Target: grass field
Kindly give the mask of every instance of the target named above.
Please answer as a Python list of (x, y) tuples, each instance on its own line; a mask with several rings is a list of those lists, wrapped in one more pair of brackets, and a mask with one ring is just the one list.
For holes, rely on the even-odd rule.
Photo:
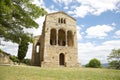
[(45, 68), (25, 66), (0, 66), (0, 80), (120, 80), (120, 70), (103, 69), (99, 69), (87, 68), (61, 68), (63, 67), (59, 68)]

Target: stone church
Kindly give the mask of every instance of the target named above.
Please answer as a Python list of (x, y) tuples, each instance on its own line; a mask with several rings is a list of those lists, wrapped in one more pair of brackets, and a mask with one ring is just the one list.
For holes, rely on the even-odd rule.
[(36, 66), (45, 67), (57, 67), (61, 66), (68, 67), (75, 67), (79, 66), (78, 60), (77, 55), (78, 57), (77, 37), (76, 24), (76, 20), (74, 18), (63, 12), (54, 12), (56, 13), (51, 13), (46, 15), (45, 20), (43, 24), (42, 33), (40, 36), (35, 36), (35, 40), (33, 44), (32, 57), (32, 62), (31, 60), (32, 65)]

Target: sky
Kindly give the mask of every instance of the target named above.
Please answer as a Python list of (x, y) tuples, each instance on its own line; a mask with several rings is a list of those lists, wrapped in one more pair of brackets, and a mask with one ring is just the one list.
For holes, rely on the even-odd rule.
[[(59, 11), (63, 11), (69, 15), (76, 19), (77, 34), (78, 40), (78, 61), (83, 65), (88, 63), (90, 59), (96, 58), (102, 62), (100, 63), (107, 63), (107, 56), (111, 53), (112, 49), (119, 49), (120, 47), (120, 0), (35, 0), (31, 3), (38, 5), (36, 6), (42, 7), (49, 13), (57, 12)], [(1, 43), (4, 45), (0, 45), (0, 48), (7, 52), (12, 54), (13, 55), (17, 55), (17, 50), (18, 45), (14, 43), (10, 42), (6, 42), (1, 39)], [(34, 36), (42, 34), (41, 33), (42, 27), (45, 17), (45, 16), (43, 17), (39, 17), (39, 18), (35, 20), (39, 25), (39, 28), (37, 29), (27, 29), (26, 31), (30, 32), (34, 34)], [(32, 43), (31, 45), (30, 43), (29, 48), (26, 58), (31, 58), (32, 48)]]

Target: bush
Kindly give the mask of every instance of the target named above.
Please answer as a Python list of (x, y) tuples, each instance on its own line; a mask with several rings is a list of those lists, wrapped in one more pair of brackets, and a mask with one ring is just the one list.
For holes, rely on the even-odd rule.
[(11, 54), (9, 58), (14, 62), (17, 62), (18, 64), (19, 61), (17, 57), (12, 55)]
[(22, 63), (28, 64), (26, 65), (31, 65), (31, 59), (24, 59), (23, 58)]
[(98, 59), (94, 58), (95, 59), (91, 59), (89, 63), (85, 65), (85, 67), (89, 67), (96, 68), (101, 68), (102, 67), (101, 63)]

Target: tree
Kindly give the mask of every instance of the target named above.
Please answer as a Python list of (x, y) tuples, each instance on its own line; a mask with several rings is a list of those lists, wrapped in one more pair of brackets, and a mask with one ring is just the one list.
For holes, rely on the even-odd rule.
[[(26, 28), (37, 28), (39, 25), (33, 20), (35, 19), (46, 14), (46, 11), (42, 8), (39, 7), (34, 4), (32, 4), (32, 1), (34, 0), (0, 0), (0, 37), (2, 37), (6, 39), (7, 40), (11, 40), (12, 42), (19, 43), (21, 42), (21, 37), (25, 35), (26, 35), (26, 39), (31, 40), (28, 38), (32, 38), (32, 35), (29, 33), (27, 33), (23, 30)], [(30, 40), (29, 42), (31, 42)]]
[(116, 50), (114, 48), (108, 57), (109, 67), (115, 69), (120, 69), (120, 49)]
[(94, 58), (95, 59), (91, 59), (89, 63), (85, 65), (85, 67), (89, 67), (96, 68), (101, 68), (101, 66), (102, 68), (101, 63), (98, 59)]
[[(11, 40), (11, 41), (19, 44), (18, 53), (18, 58), (21, 60), (25, 57), (27, 49), (28, 49), (28, 43), (33, 41), (33, 37), (31, 33), (28, 33), (24, 31), (24, 29), (31, 28), (37, 28), (39, 26), (34, 20), (40, 16), (43, 16), (48, 13), (44, 10), (45, 9), (39, 7), (34, 4), (32, 4), (32, 1), (34, 0), (0, 0), (0, 37), (2, 37), (6, 40)], [(23, 47), (25, 48), (22, 48)]]
[(21, 37), (21, 41), (18, 48), (18, 53), (19, 65), (21, 61), (22, 63), (22, 61), (26, 55), (28, 48), (28, 46), (29, 44), (27, 39), (24, 39), (27, 37), (23, 37), (22, 39)]

